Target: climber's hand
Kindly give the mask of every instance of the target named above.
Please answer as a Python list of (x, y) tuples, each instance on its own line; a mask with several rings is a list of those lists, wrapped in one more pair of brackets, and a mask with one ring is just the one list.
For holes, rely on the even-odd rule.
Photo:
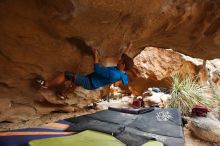
[(133, 43), (131, 42), (129, 42), (127, 46), (122, 52), (122, 54), (127, 54), (133, 46)]
[(95, 63), (99, 63), (99, 56), (98, 49), (94, 48), (93, 48), (92, 52), (93, 50), (93, 52)]

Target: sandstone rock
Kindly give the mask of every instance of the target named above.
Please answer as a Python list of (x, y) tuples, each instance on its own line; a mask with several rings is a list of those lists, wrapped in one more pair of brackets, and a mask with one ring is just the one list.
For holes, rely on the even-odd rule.
[[(199, 75), (202, 77), (201, 79), (205, 80), (206, 78), (203, 77), (206, 72), (201, 72), (203, 71), (201, 65), (202, 62), (200, 62), (200, 65), (195, 65), (197, 64), (190, 61), (189, 61), (184, 58), (185, 56), (181, 54), (171, 50), (167, 50), (159, 48), (151, 47), (146, 47), (141, 53), (134, 58), (134, 62), (135, 66), (138, 71), (137, 75), (130, 74), (130, 82), (131, 90), (136, 93), (135, 94), (139, 95), (150, 87), (163, 87), (169, 89), (171, 86), (171, 79), (172, 75), (178, 73), (183, 76), (187, 75), (191, 74), (190, 75), (194, 76)], [(188, 58), (192, 60), (189, 56)]]
[(7, 110), (2, 113), (1, 112), (0, 119), (1, 119), (5, 121), (13, 122), (26, 121), (34, 117), (37, 113), (36, 109), (33, 106), (20, 104), (13, 104), (10, 109)]
[(213, 116), (212, 118), (206, 117), (195, 117), (197, 118), (192, 118), (189, 127), (193, 132), (196, 136), (206, 141), (213, 142), (220, 142), (220, 121), (217, 119), (213, 119)]
[[(177, 73), (184, 77), (190, 75), (196, 79), (200, 84), (207, 85), (213, 77), (213, 72), (219, 68), (219, 59), (205, 61), (205, 60), (190, 57), (171, 50), (167, 50), (159, 48), (151, 47), (146, 47), (141, 53), (134, 58), (135, 67), (137, 71), (134, 71), (137, 73), (130, 73), (130, 83), (131, 89), (135, 95), (139, 95), (150, 87), (164, 87), (169, 89), (171, 86), (171, 76)], [(216, 88), (216, 92), (220, 89)], [(217, 77), (216, 80), (217, 83)]]
[[(36, 108), (40, 107), (41, 102), (50, 102), (54, 104), (64, 104), (56, 99), (46, 97), (36, 90), (31, 86), (32, 79), (39, 74), (48, 79), (59, 71), (69, 70), (85, 74), (92, 72), (93, 58), (91, 54), (91, 49), (85, 46), (82, 42), (88, 42), (94, 46), (100, 48), (102, 57), (104, 64), (110, 65), (114, 64), (115, 59), (119, 57), (121, 49), (130, 41), (133, 41), (134, 45), (129, 55), (133, 57), (137, 55), (146, 46), (154, 46), (164, 48), (172, 48), (177, 51), (196, 57), (210, 59), (215, 58), (220, 56), (219, 45), (219, 38), (220, 34), (218, 29), (219, 19), (218, 15), (220, 3), (216, 0), (212, 1), (200, 1), (188, 0), (183, 3), (182, 0), (170, 1), (159, 0), (151, 1), (142, 0), (138, 1), (120, 1), (108, 0), (104, 1), (96, 0), (85, 0), (81, 1), (73, 0), (34, 0), (1, 0), (0, 5), (0, 74), (0, 98), (4, 98), (5, 101), (0, 106), (8, 108), (8, 104), (12, 103), (30, 105), (34, 104)], [(150, 86), (159, 83), (160, 85), (169, 86), (166, 82), (166, 79), (161, 79), (163, 75), (168, 75), (172, 68), (165, 70), (157, 61), (156, 66), (164, 71), (153, 75), (152, 71), (147, 73), (152, 75), (149, 81), (144, 81), (133, 88), (139, 94)], [(136, 80), (132, 83), (136, 84), (145, 78), (140, 77)], [(19, 112), (11, 112), (24, 117), (23, 113), (19, 109)], [(83, 105), (90, 102), (87, 98), (83, 101)], [(77, 102), (77, 100), (66, 103), (73, 104)], [(8, 118), (0, 118), (0, 122)], [(24, 111), (30, 109), (24, 106)], [(34, 115), (37, 116), (35, 112), (29, 112)], [(52, 107), (48, 112), (53, 111)], [(142, 84), (145, 89), (141, 88)], [(58, 110), (54, 107), (54, 111)]]

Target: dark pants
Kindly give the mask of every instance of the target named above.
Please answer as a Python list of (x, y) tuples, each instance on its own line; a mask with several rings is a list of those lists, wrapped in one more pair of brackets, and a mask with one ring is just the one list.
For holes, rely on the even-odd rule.
[(86, 75), (77, 74), (73, 74), (75, 73), (69, 71), (65, 71), (65, 74), (64, 72), (66, 80), (70, 80), (75, 84), (78, 86), (82, 86), (84, 88), (89, 90), (93, 90), (95, 89), (92, 84), (90, 76), (88, 75), (84, 76)]

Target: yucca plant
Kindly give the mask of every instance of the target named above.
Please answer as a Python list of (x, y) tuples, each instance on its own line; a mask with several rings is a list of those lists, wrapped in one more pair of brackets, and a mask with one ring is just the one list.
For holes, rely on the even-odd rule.
[(218, 100), (213, 94), (214, 94), (212, 88), (207, 85), (202, 85), (198, 84), (196, 79), (189, 75), (183, 78), (179, 74), (175, 74), (172, 78), (172, 82), (171, 97), (168, 101), (168, 107), (172, 107), (179, 108), (182, 112), (185, 115), (189, 115), (190, 110), (191, 110), (194, 105), (204, 105), (211, 108), (214, 106), (217, 106)]

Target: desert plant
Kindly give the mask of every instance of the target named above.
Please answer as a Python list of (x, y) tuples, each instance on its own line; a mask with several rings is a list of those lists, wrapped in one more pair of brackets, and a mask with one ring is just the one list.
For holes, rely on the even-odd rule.
[(172, 82), (171, 97), (168, 101), (168, 107), (172, 107), (179, 108), (182, 112), (185, 115), (189, 115), (190, 110), (191, 110), (194, 105), (204, 105), (211, 108), (214, 106), (217, 106), (217, 99), (213, 94), (213, 90), (207, 85), (202, 85), (198, 84), (196, 79), (191, 76), (186, 76), (183, 78), (178, 74), (177, 74), (172, 77)]

